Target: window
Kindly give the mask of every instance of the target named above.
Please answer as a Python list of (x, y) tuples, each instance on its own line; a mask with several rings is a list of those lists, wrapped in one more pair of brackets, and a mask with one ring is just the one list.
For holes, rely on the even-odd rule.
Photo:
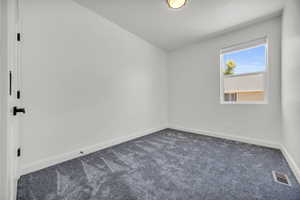
[(259, 39), (225, 48), (221, 49), (220, 61), (221, 93), (221, 103), (226, 104), (263, 104), (267, 103), (267, 85), (268, 69), (267, 50), (268, 52), (267, 37)]

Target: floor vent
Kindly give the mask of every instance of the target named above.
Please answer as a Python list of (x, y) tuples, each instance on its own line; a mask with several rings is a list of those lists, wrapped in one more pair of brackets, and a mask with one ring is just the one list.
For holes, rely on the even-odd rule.
[(275, 181), (275, 182), (286, 185), (291, 186), (291, 184), (287, 175), (285, 174), (274, 171), (272, 171), (273, 177)]

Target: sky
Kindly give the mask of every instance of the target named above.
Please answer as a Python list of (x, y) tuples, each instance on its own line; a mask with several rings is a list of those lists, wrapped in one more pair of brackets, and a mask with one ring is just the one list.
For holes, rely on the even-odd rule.
[[(231, 53), (224, 54), (224, 59), (225, 63), (229, 60), (234, 60), (237, 65), (235, 69), (234, 70), (234, 74), (241, 74), (254, 72), (258, 72), (265, 71), (266, 69), (266, 64), (265, 53), (266, 47), (267, 46), (263, 45), (257, 47), (240, 51)], [(226, 69), (226, 66), (224, 66), (224, 69)]]

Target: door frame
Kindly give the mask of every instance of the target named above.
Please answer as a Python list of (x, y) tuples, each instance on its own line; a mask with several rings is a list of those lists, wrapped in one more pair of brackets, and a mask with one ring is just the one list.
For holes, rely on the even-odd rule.
[(10, 94), (9, 88), (7, 94), (7, 132), (6, 130), (7, 138), (7, 174), (8, 178), (7, 183), (8, 187), (7, 188), (7, 200), (16, 200), (17, 194), (17, 182), (20, 176), (20, 157), (17, 156), (18, 148), (20, 148), (19, 121), (19, 116), (13, 116), (12, 111), (13, 106), (20, 106), (20, 102), (17, 98), (16, 90), (20, 90), (20, 45), (17, 39), (17, 35), (20, 31), (20, 21), (19, 4), (19, 0), (8, 0), (7, 3), (7, 68), (7, 76), (9, 77), (11, 72), (12, 77), (11, 82), (8, 77), (8, 87), (12, 88)]

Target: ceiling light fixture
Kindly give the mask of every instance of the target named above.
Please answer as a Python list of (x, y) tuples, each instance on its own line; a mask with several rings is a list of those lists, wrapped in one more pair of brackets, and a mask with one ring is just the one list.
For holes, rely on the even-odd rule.
[(186, 4), (187, 0), (167, 0), (167, 2), (170, 8), (177, 9), (182, 7)]

